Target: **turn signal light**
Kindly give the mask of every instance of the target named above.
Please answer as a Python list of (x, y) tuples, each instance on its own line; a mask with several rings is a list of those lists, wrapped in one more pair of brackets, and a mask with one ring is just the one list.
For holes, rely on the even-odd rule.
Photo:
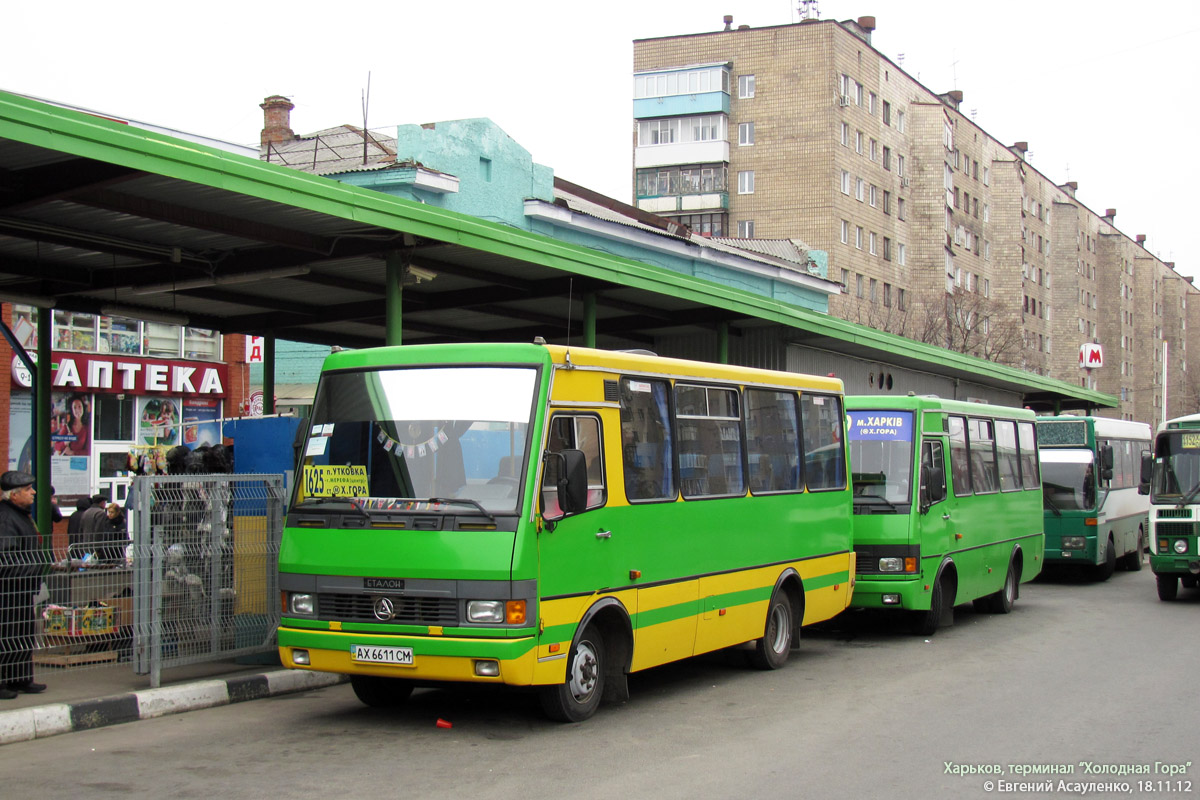
[(904, 561), (905, 572), (914, 573), (917, 571), (917, 558), (913, 557), (906, 557)]
[(511, 625), (524, 624), (526, 620), (526, 600), (511, 600), (506, 602), (506, 622)]
[(1085, 518), (1084, 522), (1085, 526), (1094, 527), (1098, 526), (1098, 518)]

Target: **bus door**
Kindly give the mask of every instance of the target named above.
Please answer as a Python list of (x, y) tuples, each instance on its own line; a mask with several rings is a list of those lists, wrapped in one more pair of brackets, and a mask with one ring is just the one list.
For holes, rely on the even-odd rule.
[[(632, 530), (623, 529), (613, 520), (614, 512), (609, 503), (608, 463), (615, 460), (619, 469), (619, 458), (606, 457), (617, 444), (605, 447), (606, 440), (612, 438), (619, 443), (619, 422), (616, 410), (573, 411), (551, 415), (540, 496), (543, 529), (539, 535), (539, 592), (546, 606), (543, 610), (548, 637), (543, 642), (558, 641), (563, 638), (551, 626), (574, 625), (599, 595), (614, 592), (632, 617), (637, 614), (636, 593), (631, 588), (630, 568), (636, 561), (633, 551), (639, 541)], [(559, 455), (565, 450), (577, 450), (583, 453), (587, 476), (586, 508), (565, 514), (559, 492), (563, 461)]]
[(945, 442), (940, 438), (925, 436), (921, 441), (917, 506), (915, 542), (919, 544), (922, 561), (921, 568), (924, 581), (932, 589), (933, 582), (937, 577), (937, 570), (945, 554), (955, 548), (955, 533), (956, 523), (954, 516), (957, 504), (949, 488), (947, 477), (949, 465)]

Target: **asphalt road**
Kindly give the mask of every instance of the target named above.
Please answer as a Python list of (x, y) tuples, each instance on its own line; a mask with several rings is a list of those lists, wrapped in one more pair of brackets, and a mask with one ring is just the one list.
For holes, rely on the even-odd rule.
[[(1, 793), (7, 797), (226, 797), (743, 798), (748, 797), (949, 798), (1081, 796), (1087, 782), (1125, 782), (1130, 792), (1085, 791), (1087, 796), (1195, 797), (1200, 791), (1200, 745), (1190, 713), (1200, 664), (1200, 593), (1185, 589), (1176, 603), (1160, 603), (1148, 568), (1097, 585), (1060, 576), (1024, 585), (1012, 615), (998, 616), (957, 608), (955, 624), (928, 638), (914, 637), (893, 620), (859, 616), (810, 630), (783, 670), (766, 673), (747, 668), (738, 652), (715, 654), (631, 677), (632, 700), (576, 726), (546, 722), (533, 696), (512, 692), (419, 690), (403, 710), (388, 712), (364, 708), (346, 685), (0, 747)], [(1014, 769), (1037, 769), (1070, 764), (1074, 773), (1021, 776)], [(1107, 769), (1150, 769), (1149, 774), (1088, 773), (1085, 762)], [(1012, 791), (1018, 783), (1050, 780), (1050, 791)], [(960, 774), (972, 768), (1000, 769), (1000, 774)], [(1166, 774), (1157, 765), (1176, 765), (1182, 772)]]

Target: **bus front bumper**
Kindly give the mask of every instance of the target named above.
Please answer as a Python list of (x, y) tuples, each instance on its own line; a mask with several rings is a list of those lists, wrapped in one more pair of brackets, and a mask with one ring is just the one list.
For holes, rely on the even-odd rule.
[[(495, 683), (520, 686), (533, 685), (537, 654), (533, 637), (509, 639), (387, 635), (365, 633), (323, 631), (282, 627), (278, 630), (279, 652), (284, 667), (353, 675), (367, 675), (408, 679), (417, 681)], [(361, 661), (354, 658), (355, 644), (376, 648), (412, 648), (412, 665)]]
[(931, 587), (923, 583), (921, 576), (910, 576), (882, 579), (877, 576), (857, 575), (850, 608), (894, 608), (914, 610), (929, 610), (931, 602)]

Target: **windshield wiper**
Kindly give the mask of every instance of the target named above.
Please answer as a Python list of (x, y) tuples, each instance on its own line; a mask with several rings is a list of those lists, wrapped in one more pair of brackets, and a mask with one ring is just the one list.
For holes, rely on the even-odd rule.
[(1200, 492), (1200, 482), (1197, 482), (1183, 497), (1178, 504), (1177, 507), (1181, 508), (1191, 503)]
[(332, 503), (347, 504), (366, 519), (372, 521), (371, 515), (364, 509), (349, 498), (335, 497), (317, 497), (313, 498), (309, 498), (296, 504), (294, 508), (301, 508), (310, 505), (321, 505), (327, 503)]
[(892, 511), (897, 511), (897, 506), (883, 496), (871, 494), (864, 494), (862, 495), (858, 495), (853, 498), (854, 502), (869, 500), (882, 502), (882, 503), (887, 505)]
[(1045, 491), (1043, 494), (1043, 501), (1044, 507), (1050, 508), (1056, 516), (1062, 516), (1062, 513), (1058, 506), (1052, 501)]
[(478, 501), (467, 498), (445, 498), (431, 497), (428, 502), (432, 503), (447, 504), (456, 504), (469, 505), (476, 508), (494, 524), (496, 523), (495, 517), (481, 505)]

